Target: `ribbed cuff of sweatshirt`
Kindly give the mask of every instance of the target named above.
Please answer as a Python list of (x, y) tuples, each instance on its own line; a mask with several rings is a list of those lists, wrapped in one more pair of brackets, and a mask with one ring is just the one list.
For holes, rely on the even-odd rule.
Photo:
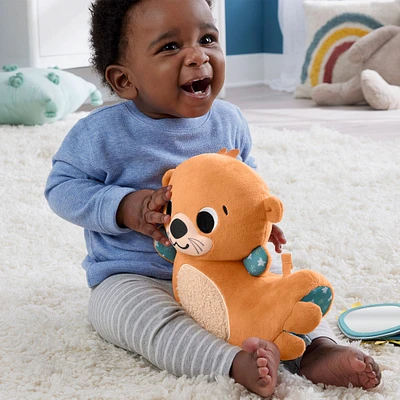
[(125, 196), (135, 191), (134, 189), (130, 188), (115, 186), (110, 186), (108, 190), (105, 193), (102, 199), (101, 204), (99, 208), (98, 215), (99, 224), (106, 233), (112, 235), (116, 235), (130, 232), (131, 230), (128, 228), (121, 228), (117, 223), (116, 217), (118, 208), (120, 203)]

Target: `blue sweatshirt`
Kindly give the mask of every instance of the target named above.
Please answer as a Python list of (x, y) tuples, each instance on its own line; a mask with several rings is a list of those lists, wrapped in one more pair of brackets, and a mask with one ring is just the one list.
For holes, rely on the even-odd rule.
[(121, 273), (135, 273), (162, 279), (172, 279), (172, 264), (160, 257), (154, 248), (153, 239), (137, 232), (118, 226), (116, 222), (117, 209), (124, 196), (138, 189), (158, 189), (161, 185), (162, 176), (167, 170), (175, 167), (189, 157), (203, 153), (216, 152), (222, 148), (238, 148), (243, 161), (254, 167), (253, 161), (250, 155), (251, 139), (247, 123), (237, 107), (225, 101), (216, 100), (208, 114), (197, 118), (172, 118), (155, 120), (146, 116), (130, 101), (99, 109), (77, 122), (68, 134), (53, 159), (53, 166), (46, 185), (45, 196), (52, 210), (61, 217), (84, 228), (87, 255), (82, 264), (86, 272), (89, 287), (93, 287), (111, 275)]

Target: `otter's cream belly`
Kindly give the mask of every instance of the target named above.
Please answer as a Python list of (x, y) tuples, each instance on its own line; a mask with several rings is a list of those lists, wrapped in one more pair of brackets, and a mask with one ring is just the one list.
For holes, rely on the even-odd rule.
[(177, 290), (180, 301), (183, 307), (192, 317), (196, 321), (203, 327), (218, 337), (227, 341), (230, 336), (230, 329), (227, 308), (222, 295), (216, 285), (204, 274), (188, 264), (183, 264), (178, 272), (177, 279)]

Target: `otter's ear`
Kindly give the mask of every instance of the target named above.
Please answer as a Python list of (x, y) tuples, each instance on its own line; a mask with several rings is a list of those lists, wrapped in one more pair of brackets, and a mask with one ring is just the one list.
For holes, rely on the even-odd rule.
[(236, 158), (240, 152), (240, 150), (238, 149), (233, 149), (229, 151), (228, 152), (226, 148), (223, 148), (217, 152), (217, 154), (231, 156), (229, 157)]
[(162, 186), (166, 186), (168, 185), (175, 170), (174, 169), (170, 169), (163, 175), (162, 182)]
[(278, 198), (274, 196), (270, 196), (264, 200), (264, 204), (268, 221), (272, 222), (273, 223), (277, 223), (282, 220), (283, 212), (283, 206), (281, 202)]

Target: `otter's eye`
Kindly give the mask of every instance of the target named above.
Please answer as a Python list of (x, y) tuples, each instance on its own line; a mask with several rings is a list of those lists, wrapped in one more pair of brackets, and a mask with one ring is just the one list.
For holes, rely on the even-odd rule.
[(166, 210), (165, 211), (166, 215), (170, 215), (171, 217), (172, 213), (172, 203), (170, 200), (166, 206)]
[(201, 232), (206, 233), (210, 233), (215, 229), (218, 224), (218, 216), (215, 210), (211, 208), (207, 207), (201, 210), (198, 214), (196, 219), (197, 225)]

